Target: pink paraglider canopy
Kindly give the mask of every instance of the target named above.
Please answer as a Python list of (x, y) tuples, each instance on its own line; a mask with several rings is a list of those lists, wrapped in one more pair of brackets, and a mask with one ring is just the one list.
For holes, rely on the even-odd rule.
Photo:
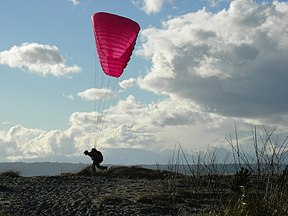
[(99, 12), (92, 15), (92, 20), (97, 51), (102, 69), (106, 75), (118, 78), (120, 77), (128, 63), (132, 54), (140, 28), (139, 24), (132, 20), (124, 17), (113, 14), (103, 12)]

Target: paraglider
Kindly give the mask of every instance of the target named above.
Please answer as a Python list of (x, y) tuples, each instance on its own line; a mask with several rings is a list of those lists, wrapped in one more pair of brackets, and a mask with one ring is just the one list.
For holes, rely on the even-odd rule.
[[(100, 99), (94, 100), (94, 131), (97, 135), (94, 139), (94, 147), (98, 146), (98, 143), (101, 142), (103, 131), (103, 125), (105, 121), (104, 111), (114, 103), (115, 103), (116, 97), (109, 97), (109, 92), (117, 92), (116, 88), (120, 86), (117, 84), (122, 77), (121, 76), (129, 61), (132, 55), (140, 29), (140, 27), (138, 23), (128, 18), (105, 12), (97, 12), (91, 16), (96, 49), (99, 59), (101, 67), (104, 73), (95, 72), (95, 89), (105, 93), (104, 97)], [(96, 104), (98, 105), (96, 109)]]
[(129, 61), (135, 46), (137, 37), (140, 30), (140, 27), (138, 23), (128, 18), (117, 15), (104, 12), (99, 12), (92, 15), (92, 20), (95, 40), (97, 51), (101, 66), (105, 74), (109, 76), (117, 78), (121, 76)]

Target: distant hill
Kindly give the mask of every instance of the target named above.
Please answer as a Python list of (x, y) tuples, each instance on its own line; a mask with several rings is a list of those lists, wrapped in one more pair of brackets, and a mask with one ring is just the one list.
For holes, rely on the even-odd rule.
[[(76, 163), (69, 163), (47, 162), (33, 162), (29, 163), (23, 162), (8, 162), (6, 163), (0, 163), (0, 172), (7, 171), (16, 171), (20, 172), (20, 175), (25, 177), (36, 176), (52, 176), (59, 175), (62, 173), (76, 173), (92, 164)], [(236, 166), (235, 164), (201, 164), (203, 165), (171, 164), (166, 165), (160, 164), (143, 164), (141, 165), (135, 165), (145, 168), (152, 169), (165, 170), (189, 175), (198, 173), (205, 174), (217, 173), (220, 174), (233, 174), (237, 172), (242, 166), (253, 169), (254, 171), (258, 170), (256, 164), (250, 164), (249, 167), (244, 165), (246, 164)], [(261, 164), (261, 168), (263, 173), (271, 171), (270, 170), (269, 164)], [(283, 171), (287, 164), (281, 164), (278, 168), (279, 173)], [(108, 164), (108, 167), (115, 166), (119, 166), (119, 164), (116, 165)]]

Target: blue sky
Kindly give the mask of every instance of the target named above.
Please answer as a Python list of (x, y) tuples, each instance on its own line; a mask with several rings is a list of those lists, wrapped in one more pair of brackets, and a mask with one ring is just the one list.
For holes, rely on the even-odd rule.
[[(286, 96), (288, 75), (287, 71), (288, 41), (288, 6), (287, 1), (271, 2), (240, 0), (229, 1), (151, 0), (83, 0), (19, 1), (0, 1), (0, 99), (1, 103), (0, 116), (0, 161), (49, 161), (90, 162), (82, 154), (84, 150), (96, 145), (104, 152), (107, 163), (151, 163), (168, 161), (175, 144), (179, 142), (186, 152), (190, 154), (209, 149), (230, 149), (226, 139), (237, 124), (243, 149), (251, 150), (251, 128), (264, 126), (271, 130), (276, 127), (280, 137), (285, 137), (288, 131), (287, 122), (288, 101)], [(118, 79), (111, 78), (109, 82), (112, 97), (107, 99), (103, 108), (104, 100), (94, 100), (102, 95), (98, 88), (107, 84), (108, 78), (102, 73), (96, 52), (91, 20), (91, 14), (102, 11), (113, 13), (130, 18), (140, 23), (141, 29), (133, 55), (123, 75)], [(96, 118), (102, 119), (98, 124)]]

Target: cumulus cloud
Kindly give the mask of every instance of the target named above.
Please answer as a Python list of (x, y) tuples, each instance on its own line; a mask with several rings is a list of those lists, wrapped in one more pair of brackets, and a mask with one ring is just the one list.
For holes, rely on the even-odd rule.
[(25, 157), (34, 157), (41, 152), (46, 153), (50, 150), (44, 144), (42, 147), (38, 146), (33, 147), (35, 148), (30, 148), (31, 144), (35, 138), (40, 137), (43, 132), (43, 131), (36, 129), (30, 129), (20, 126), (22, 125), (17, 125), (12, 127), (7, 131), (0, 131), (0, 141), (1, 157), (6, 156), (8, 160), (9, 159), (11, 160), (15, 159), (13, 158), (18, 159), (21, 155)]
[[(156, 151), (160, 154), (166, 150), (173, 149), (175, 142), (180, 141), (183, 148), (189, 152), (201, 150), (206, 150), (208, 146), (217, 148), (221, 147), (226, 148), (225, 133), (231, 129), (231, 119), (227, 119), (210, 113), (202, 113), (196, 105), (187, 100), (172, 98), (156, 103), (144, 104), (136, 100), (134, 96), (130, 95), (125, 99), (118, 102), (115, 106), (105, 110), (101, 113), (95, 112), (78, 112), (72, 113), (69, 120), (71, 126), (66, 130), (54, 130), (48, 131), (36, 129), (31, 129), (18, 125), (14, 126), (7, 130), (0, 130), (0, 160), (9, 161), (38, 160), (57, 158), (59, 160), (67, 158), (79, 158), (84, 149), (88, 149), (94, 146), (100, 147), (102, 151), (110, 150), (108, 155), (113, 156), (113, 149), (140, 149), (152, 151)], [(249, 131), (249, 136), (244, 138), (239, 134), (239, 139), (244, 147), (250, 140), (250, 127), (244, 125), (238, 128), (242, 131)], [(107, 156), (105, 162), (109, 163)], [(86, 158), (82, 156), (82, 161)], [(128, 157), (125, 162), (129, 162)]]
[(69, 120), (71, 125), (74, 127), (76, 126), (84, 128), (86, 127), (90, 127), (92, 125), (96, 122), (98, 118), (101, 118), (101, 114), (97, 112), (74, 112), (76, 113), (72, 113)]
[[(131, 122), (136, 123), (140, 125), (157, 126), (161, 127), (178, 126), (187, 126), (192, 125), (199, 122), (208, 124), (211, 119), (209, 115), (203, 115), (194, 104), (187, 100), (185, 101), (180, 101), (173, 99), (169, 99), (159, 102), (160, 103), (142, 104), (133, 97), (135, 96), (129, 95), (126, 100), (120, 100), (116, 106), (110, 109), (113, 109), (109, 116), (110, 120), (116, 119), (121, 124), (127, 122)], [(133, 118), (130, 117), (133, 116)]]
[(108, 89), (104, 89), (92, 88), (90, 89), (88, 89), (82, 92), (79, 92), (77, 95), (83, 99), (86, 100), (90, 101), (99, 100), (107, 98), (113, 98), (115, 96), (112, 90)]
[(150, 28), (143, 30), (142, 36), (144, 40), (142, 54), (153, 62), (150, 72), (138, 82), (143, 89), (152, 91), (156, 93), (190, 100), (199, 105), (202, 111), (229, 116), (253, 118), (276, 114), (286, 114), (288, 109), (288, 101), (284, 99), (288, 88), (285, 83), (288, 79), (287, 67), (288, 45), (287, 39), (288, 27), (288, 4), (283, 2), (275, 2), (268, 4), (259, 4), (246, 0), (236, 0), (231, 2), (230, 7), (216, 13), (212, 13), (204, 9), (167, 20), (160, 29)]
[(72, 133), (71, 131), (73, 127), (66, 131), (62, 131), (58, 130), (47, 131), (36, 129), (27, 128), (20, 125), (12, 126), (9, 130), (4, 130), (0, 131), (0, 160), (19, 161), (35, 159), (37, 160), (45, 158), (52, 158), (58, 156), (61, 158), (69, 157), (69, 156), (77, 154), (82, 150), (77, 149), (77, 136), (83, 137), (81, 135), (81, 130), (77, 133)]
[[(222, 121), (221, 118), (208, 114), (201, 115), (196, 106), (187, 101), (181, 102), (171, 99), (157, 103), (143, 104), (130, 95), (125, 99), (118, 102), (115, 106), (105, 110), (101, 113), (97, 112), (76, 112), (71, 114), (69, 121), (70, 125), (67, 130), (57, 130), (47, 131), (36, 129), (31, 129), (18, 125), (14, 126), (7, 130), (0, 130), (0, 160), (7, 160), (11, 161), (24, 160), (36, 158), (39, 159), (44, 156), (47, 158), (51, 157), (60, 156), (64, 157), (82, 154), (83, 150), (95, 145), (100, 145), (102, 149), (123, 148), (143, 149), (157, 151), (165, 149), (173, 148), (174, 141), (181, 137), (181, 140), (191, 135), (190, 127), (199, 124), (209, 130), (209, 128), (215, 128), (217, 122)], [(203, 142), (211, 135), (202, 138)], [(194, 136), (200, 136), (199, 130)], [(200, 147), (195, 144), (194, 148)], [(189, 147), (191, 140), (188, 143)]]
[[(221, 117), (209, 114), (201, 113), (195, 105), (189, 101), (178, 101), (175, 99), (168, 99), (159, 103), (143, 104), (134, 97), (131, 95), (124, 100), (120, 100), (116, 106), (112, 107), (106, 113), (102, 134), (104, 134), (101, 142), (108, 146), (122, 146), (133, 148), (136, 146), (152, 150), (157, 150), (166, 148), (170, 148), (174, 145), (174, 141), (178, 139), (185, 141), (185, 147), (197, 149), (200, 145), (198, 144), (191, 146), (191, 137), (195, 133), (190, 129), (197, 125), (208, 130), (217, 127), (218, 122), (222, 121)], [(206, 135), (205, 139), (202, 136), (202, 141), (214, 137), (215, 133), (211, 136)], [(197, 131), (194, 138), (200, 136), (199, 130)], [(190, 137), (188, 143), (186, 137)]]
[(119, 84), (120, 87), (124, 89), (128, 89), (129, 88), (137, 85), (137, 79), (133, 78), (129, 78), (131, 79), (121, 81)]
[(59, 77), (62, 76), (69, 76), (75, 73), (80, 72), (80, 67), (76, 65), (68, 66), (66, 63), (66, 59), (61, 55), (60, 55), (58, 47), (54, 46), (35, 43), (23, 43), (19, 46), (15, 46), (11, 47), (11, 49), (0, 52), (0, 64), (6, 65), (13, 68), (19, 68), (25, 70), (27, 70), (32, 73), (43, 76), (51, 75)]
[(154, 14), (160, 12), (165, 3), (172, 3), (172, 0), (131, 0), (133, 4), (139, 7), (143, 10), (148, 14)]

